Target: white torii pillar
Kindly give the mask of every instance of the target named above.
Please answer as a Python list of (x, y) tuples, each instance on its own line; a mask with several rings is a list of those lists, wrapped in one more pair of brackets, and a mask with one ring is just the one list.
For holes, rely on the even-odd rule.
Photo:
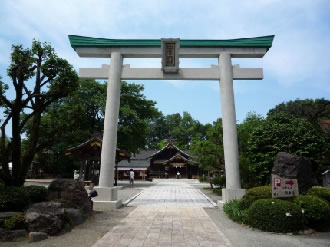
[(234, 96), (233, 87), (233, 68), (231, 60), (231, 54), (227, 53), (221, 53), (219, 57), (220, 77), (220, 83), (221, 101), (222, 113), (223, 135), (224, 156), (225, 160), (226, 188), (222, 190), (222, 201), (227, 202), (232, 200), (241, 198), (245, 194), (245, 190), (241, 188), (240, 176), (239, 169), (239, 155), (237, 134), (236, 123), (236, 117)]
[[(111, 64), (108, 76), (107, 95), (105, 111), (104, 127), (103, 140), (102, 144), (100, 176), (99, 181), (99, 186), (97, 187), (98, 195), (97, 200), (108, 201), (117, 201), (117, 187), (114, 187), (114, 175), (115, 163), (117, 140), (117, 129), (119, 116), (120, 102), (121, 73), (123, 61), (122, 55), (117, 51), (111, 52)], [(115, 202), (121, 204), (121, 200), (120, 202)]]

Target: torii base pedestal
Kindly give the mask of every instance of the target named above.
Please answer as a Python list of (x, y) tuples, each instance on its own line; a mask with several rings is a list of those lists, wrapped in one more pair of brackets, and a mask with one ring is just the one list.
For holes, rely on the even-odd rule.
[(99, 210), (108, 210), (117, 209), (121, 207), (122, 205), (122, 200), (117, 200), (118, 188), (119, 187), (95, 187), (96, 192), (97, 190), (98, 196), (94, 198), (93, 199), (94, 205), (94, 209)]
[(225, 203), (226, 203), (232, 200), (236, 199), (240, 199), (246, 194), (246, 190), (244, 189), (222, 189), (222, 202)]

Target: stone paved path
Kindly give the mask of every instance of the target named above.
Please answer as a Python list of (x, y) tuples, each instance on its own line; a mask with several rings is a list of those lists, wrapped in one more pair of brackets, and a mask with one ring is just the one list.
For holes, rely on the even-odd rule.
[(228, 240), (211, 219), (204, 210), (203, 207), (215, 207), (202, 193), (185, 183), (163, 183), (163, 182), (147, 189), (131, 202), (127, 205), (131, 205), (138, 206), (131, 213), (116, 226), (92, 246), (95, 247), (130, 246), (128, 247), (169, 246), (185, 246), (228, 247), (232, 246)]
[(136, 198), (127, 205), (132, 206), (153, 205), (157, 206), (161, 205), (164, 206), (187, 207), (197, 207), (212, 208), (216, 206), (213, 202), (202, 193), (189, 184), (182, 182), (161, 182), (145, 190)]

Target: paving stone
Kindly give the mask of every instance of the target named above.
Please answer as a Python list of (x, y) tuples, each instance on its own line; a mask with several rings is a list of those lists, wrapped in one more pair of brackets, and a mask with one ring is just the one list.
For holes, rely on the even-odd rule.
[(219, 247), (224, 246), (228, 247), (232, 246), (229, 241), (213, 222), (202, 207), (215, 207), (210, 201), (195, 189), (189, 185), (184, 183), (159, 183), (158, 185), (148, 188), (128, 205), (138, 206), (124, 219), (101, 239), (93, 245), (93, 247), (100, 246), (129, 246), (143, 247), (166, 246), (176, 246), (180, 247), (187, 246), (191, 247), (198, 246), (205, 246), (210, 247), (215, 246)]
[(154, 186), (150, 187), (144, 191), (127, 205), (131, 206), (154, 205), (170, 206), (179, 207), (202, 207), (211, 208), (215, 206), (206, 196), (192, 186), (186, 183), (178, 182), (170, 182), (172, 183), (164, 182), (160, 182)]

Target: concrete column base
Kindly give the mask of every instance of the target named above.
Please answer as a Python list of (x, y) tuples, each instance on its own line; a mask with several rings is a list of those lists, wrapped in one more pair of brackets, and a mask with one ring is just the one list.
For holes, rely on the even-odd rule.
[(110, 201), (99, 201), (95, 199), (93, 199), (94, 205), (93, 203), (93, 208), (94, 210), (105, 211), (114, 210), (120, 208), (122, 205), (122, 200)]
[(246, 190), (244, 189), (222, 189), (222, 199), (223, 203), (227, 203), (228, 202), (235, 199), (240, 199), (246, 194)]
[(95, 199), (95, 201), (117, 201), (118, 188), (116, 187), (95, 187), (94, 189), (97, 191), (98, 195)]

